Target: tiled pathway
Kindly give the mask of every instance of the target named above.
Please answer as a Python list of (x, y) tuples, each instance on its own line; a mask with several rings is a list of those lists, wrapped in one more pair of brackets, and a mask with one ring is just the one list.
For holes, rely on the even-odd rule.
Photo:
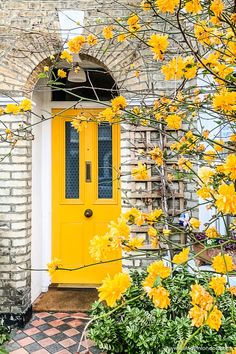
[[(22, 330), (18, 330), (11, 341), (6, 348), (11, 354), (71, 354), (76, 354), (81, 335), (82, 332), (87, 322), (85, 313), (54, 313), (42, 312), (40, 313), (35, 313), (31, 321)], [(96, 354), (101, 353), (89, 339), (83, 339), (81, 348), (79, 354)]]

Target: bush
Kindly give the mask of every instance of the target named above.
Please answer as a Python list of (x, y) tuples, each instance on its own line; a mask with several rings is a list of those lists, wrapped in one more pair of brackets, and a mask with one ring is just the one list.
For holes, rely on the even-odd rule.
[[(164, 286), (170, 293), (171, 301), (171, 305), (167, 310), (155, 308), (151, 300), (145, 294), (132, 302), (132, 298), (136, 297), (142, 293), (142, 281), (146, 276), (145, 272), (134, 271), (131, 275), (133, 284), (120, 302), (114, 311), (103, 303), (97, 301), (93, 306), (91, 315), (94, 320), (89, 331), (89, 336), (97, 345), (101, 350), (105, 350), (108, 354), (123, 353), (134, 354), (177, 353), (179, 348), (197, 330), (191, 325), (191, 321), (188, 316), (188, 312), (191, 307), (191, 299), (189, 295), (191, 284), (195, 284), (196, 276), (191, 274), (184, 267), (179, 271), (174, 273), (172, 278), (168, 278), (163, 281)], [(226, 292), (217, 298), (217, 304), (223, 315), (222, 324), (219, 332), (213, 330), (207, 326), (203, 326), (199, 332), (190, 340), (184, 352), (193, 354), (201, 352), (206, 354), (215, 352), (217, 354), (226, 353), (229, 348), (235, 347), (236, 343), (236, 301), (233, 300), (229, 292)], [(207, 273), (198, 280), (201, 285), (207, 286), (210, 275)]]

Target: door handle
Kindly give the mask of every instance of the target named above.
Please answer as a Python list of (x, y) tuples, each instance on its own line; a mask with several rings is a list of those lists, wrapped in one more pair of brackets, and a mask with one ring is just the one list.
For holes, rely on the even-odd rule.
[(88, 218), (89, 218), (93, 215), (93, 211), (90, 209), (86, 209), (84, 213), (84, 216)]
[(85, 182), (91, 182), (91, 161), (86, 161), (85, 164), (85, 176), (86, 174), (85, 178)]

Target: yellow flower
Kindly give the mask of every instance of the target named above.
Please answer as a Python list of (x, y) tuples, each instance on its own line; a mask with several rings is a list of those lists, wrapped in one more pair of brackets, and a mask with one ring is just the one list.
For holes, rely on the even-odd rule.
[(30, 100), (26, 98), (27, 99), (24, 99), (21, 101), (19, 106), (22, 111), (30, 111), (32, 108), (32, 104), (31, 100)]
[(122, 33), (119, 35), (118, 34), (117, 40), (118, 42), (122, 42), (126, 40), (126, 34)]
[(63, 69), (58, 69), (57, 73), (58, 77), (63, 78), (64, 78), (68, 75), (67, 74)]
[(171, 230), (169, 229), (164, 228), (162, 231), (164, 236), (169, 236), (171, 232)]
[(163, 54), (165, 53), (167, 48), (169, 44), (168, 37), (168, 35), (151, 34), (150, 38), (147, 43), (151, 48), (151, 50), (154, 54), (154, 59), (157, 60), (163, 60), (164, 58)]
[(130, 28), (128, 28), (130, 32), (134, 32), (138, 31), (141, 27), (139, 23), (139, 17), (136, 15), (132, 15), (132, 16), (128, 18), (127, 23), (129, 27)]
[(150, 289), (147, 293), (150, 299), (152, 299), (153, 302), (156, 308), (157, 307), (163, 309), (163, 308), (167, 309), (169, 307), (170, 303), (169, 293), (165, 288), (160, 285), (155, 288)]
[(189, 13), (197, 14), (197, 13), (201, 12), (202, 8), (202, 7), (199, 0), (191, 0), (187, 2), (185, 6), (185, 10)]
[(191, 285), (191, 288), (190, 295), (192, 299), (191, 303), (195, 306), (195, 305), (199, 306), (203, 309), (207, 311), (208, 311), (211, 309), (213, 302), (214, 301), (212, 296), (199, 284), (195, 283), (197, 284)]
[(114, 120), (116, 116), (116, 112), (113, 111), (112, 108), (109, 107), (107, 108), (101, 112), (99, 113), (98, 118), (99, 121), (106, 121), (110, 123), (112, 123)]
[(227, 156), (226, 161), (223, 165), (225, 174), (229, 175), (232, 180), (235, 180), (236, 178), (236, 156), (235, 154), (231, 154)]
[(158, 166), (164, 165), (163, 164), (163, 154), (162, 150), (158, 147), (155, 147), (155, 148), (147, 153), (151, 155), (152, 160), (154, 160)]
[(221, 110), (225, 112), (229, 112), (234, 111), (236, 110), (236, 92), (234, 91), (229, 91), (225, 88), (220, 91), (220, 92), (215, 94), (213, 97), (212, 104), (214, 109), (217, 110)]
[(214, 172), (211, 168), (203, 166), (199, 169), (198, 174), (199, 178), (205, 183), (206, 183), (210, 182), (211, 178), (214, 174)]
[(210, 162), (214, 161), (216, 157), (216, 152), (213, 150), (208, 150), (204, 155), (204, 160)]
[(166, 119), (167, 127), (170, 129), (174, 129), (176, 130), (180, 129), (182, 124), (182, 120), (180, 116), (176, 114), (172, 114), (174, 115), (169, 115)]
[(83, 129), (87, 127), (87, 125), (86, 118), (81, 116), (80, 116), (77, 118), (72, 120), (71, 124), (73, 128), (79, 132), (83, 130)]
[(227, 272), (231, 272), (234, 268), (233, 260), (231, 256), (227, 254), (222, 255), (219, 253), (218, 255), (213, 258), (212, 266), (216, 272), (226, 274)]
[(143, 246), (144, 242), (144, 238), (140, 238), (134, 237), (130, 239), (124, 246), (124, 250), (128, 252), (136, 250)]
[(122, 96), (119, 96), (115, 97), (111, 102), (112, 108), (115, 112), (119, 112), (117, 111), (122, 110), (126, 108), (127, 104), (127, 103), (126, 99)]
[(182, 157), (178, 160), (178, 164), (179, 168), (185, 170), (185, 171), (189, 171), (192, 167), (192, 163), (190, 161), (183, 157)]
[(190, 224), (193, 228), (198, 229), (200, 227), (201, 223), (199, 220), (200, 219), (195, 218), (191, 218), (189, 222), (190, 222)]
[(234, 143), (236, 142), (236, 134), (232, 134), (230, 137), (230, 141)]
[[(221, 151), (224, 149), (224, 143), (225, 145), (224, 140), (220, 139), (216, 139), (215, 141), (214, 148), (215, 150), (220, 152)], [(218, 145), (219, 144), (221, 145)]]
[(140, 219), (142, 216), (142, 212), (139, 210), (135, 208), (132, 208), (122, 215), (122, 216), (126, 221), (135, 222), (136, 219)]
[(179, 4), (179, 0), (156, 0), (156, 5), (161, 12), (165, 13), (167, 12), (174, 13), (175, 9)]
[(233, 287), (229, 287), (227, 290), (234, 296), (236, 296), (236, 286), (231, 286)]
[[(81, 35), (77, 36), (68, 41), (68, 45), (69, 51), (75, 54), (78, 54), (86, 42), (85, 37)], [(66, 60), (68, 60), (67, 58)]]
[(107, 305), (111, 307), (115, 306), (117, 301), (121, 299), (122, 296), (127, 290), (131, 285), (131, 280), (128, 274), (122, 273), (117, 273), (113, 278), (113, 279), (109, 276), (103, 281), (102, 285), (98, 288), (99, 296), (100, 301), (106, 301)]
[(215, 227), (209, 227), (209, 228), (205, 230), (205, 233), (208, 238), (216, 238), (220, 236), (218, 232)]
[(192, 307), (189, 312), (189, 316), (192, 320), (192, 326), (198, 327), (202, 326), (205, 321), (207, 317), (207, 311), (203, 309), (196, 305)]
[(218, 331), (221, 325), (222, 313), (217, 307), (218, 306), (214, 306), (213, 310), (210, 313), (207, 319), (206, 324), (212, 329), (216, 329), (214, 330)]
[(229, 352), (225, 353), (228, 354), (236, 354), (236, 347), (234, 348)]
[(103, 34), (104, 38), (108, 40), (113, 38), (113, 26), (105, 26), (103, 29)]
[(161, 209), (154, 209), (153, 211), (148, 214), (147, 213), (146, 220), (149, 224), (151, 224), (159, 219), (159, 217), (163, 215), (163, 210)]
[(44, 66), (43, 70), (44, 72), (48, 72), (49, 70), (49, 66)]
[(149, 265), (147, 269), (148, 274), (155, 277), (155, 279), (158, 275), (161, 279), (164, 279), (170, 276), (171, 272), (171, 270), (169, 267), (165, 266), (163, 261), (161, 260), (157, 261), (156, 261)]
[(56, 258), (54, 259), (49, 263), (47, 265), (48, 271), (51, 276), (54, 272), (55, 271), (60, 267), (62, 266), (61, 261), (60, 259)]
[(125, 219), (121, 217), (122, 218), (118, 218), (117, 222), (111, 221), (108, 226), (108, 227), (110, 231), (109, 231), (113, 238), (114, 237), (121, 237), (127, 240), (129, 238), (130, 234), (130, 228), (127, 224)]
[(89, 34), (87, 37), (87, 43), (91, 46), (95, 46), (93, 45), (97, 44), (97, 37), (93, 34)]
[(212, 277), (210, 282), (209, 283), (209, 287), (214, 290), (215, 294), (218, 296), (222, 295), (225, 291), (225, 288), (226, 280), (224, 276), (219, 276), (221, 277)]
[(224, 184), (223, 184), (219, 187), (218, 192), (218, 194), (216, 196), (216, 200), (215, 204), (218, 210), (218, 211), (222, 211), (223, 213), (230, 214), (236, 214), (236, 194), (235, 189), (233, 184), (228, 184), (230, 185)]
[(147, 232), (149, 237), (153, 237), (157, 236), (157, 230), (153, 227), (149, 227), (148, 232)]
[(225, 5), (224, 4), (221, 0), (213, 0), (211, 3), (210, 9), (214, 14), (217, 17), (219, 17), (222, 13), (224, 9)]
[(108, 259), (111, 251), (112, 251), (111, 242), (111, 237), (107, 232), (106, 234), (101, 236), (97, 235), (92, 238), (90, 242), (89, 252), (92, 258), (97, 261), (103, 261)]
[(20, 108), (19, 105), (11, 103), (9, 104), (7, 104), (5, 109), (5, 113), (13, 114), (16, 115), (20, 112)]
[(200, 21), (200, 22), (194, 25), (194, 31), (196, 38), (198, 41), (200, 43), (204, 45), (210, 45), (211, 43), (210, 37), (211, 31), (211, 29), (210, 28), (206, 26), (206, 22), (204, 21)]
[(151, 5), (149, 1), (147, 0), (142, 0), (141, 5), (140, 3), (141, 8), (145, 11), (147, 11), (151, 9)]
[(163, 65), (161, 70), (164, 75), (166, 80), (178, 80), (184, 77), (188, 79), (191, 79), (195, 77), (197, 72), (197, 67), (195, 63), (194, 58), (193, 56), (188, 56), (185, 58), (178, 56), (179, 57), (175, 57), (171, 60), (165, 65)]
[(197, 191), (197, 195), (203, 199), (206, 199), (211, 197), (213, 195), (211, 195), (213, 191), (208, 187), (203, 187), (198, 190)]
[(187, 262), (188, 261), (189, 251), (190, 251), (189, 248), (187, 248), (183, 249), (180, 253), (176, 254), (173, 258), (173, 262), (176, 264), (182, 264)]
[(140, 162), (138, 162), (138, 166), (137, 168), (133, 168), (131, 171), (132, 177), (139, 180), (145, 180), (149, 178), (149, 176), (146, 166), (144, 165)]
[(60, 57), (62, 60), (66, 60), (68, 63), (72, 63), (73, 62), (73, 58), (71, 54), (66, 50), (63, 50), (60, 56)]

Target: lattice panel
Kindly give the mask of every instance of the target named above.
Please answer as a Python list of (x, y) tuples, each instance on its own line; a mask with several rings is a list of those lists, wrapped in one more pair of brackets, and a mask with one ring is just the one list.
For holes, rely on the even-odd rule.
[[(158, 172), (156, 163), (150, 159), (142, 156), (139, 152), (139, 150), (147, 151), (152, 149), (157, 146), (160, 146), (160, 135), (157, 130), (147, 127), (131, 127), (130, 133), (131, 151), (131, 159), (130, 163), (132, 168), (137, 165), (137, 160), (138, 160), (146, 164), (150, 177), (148, 180), (142, 181), (132, 179), (131, 184), (131, 191), (130, 195), (133, 205), (142, 205), (143, 209), (149, 212), (154, 208), (163, 208), (162, 202), (163, 190), (160, 174)], [(168, 214), (173, 217), (173, 220), (177, 225), (180, 213), (184, 211), (184, 182), (177, 179), (173, 179), (172, 183), (168, 183), (167, 194)], [(164, 148), (168, 150), (171, 143), (164, 135), (163, 140)], [(133, 231), (142, 233), (148, 231), (144, 228), (134, 228)], [(179, 235), (178, 241), (184, 244), (185, 240), (183, 235)], [(168, 165), (172, 165), (174, 161), (168, 161), (166, 165), (167, 170), (165, 174), (167, 178)]]

